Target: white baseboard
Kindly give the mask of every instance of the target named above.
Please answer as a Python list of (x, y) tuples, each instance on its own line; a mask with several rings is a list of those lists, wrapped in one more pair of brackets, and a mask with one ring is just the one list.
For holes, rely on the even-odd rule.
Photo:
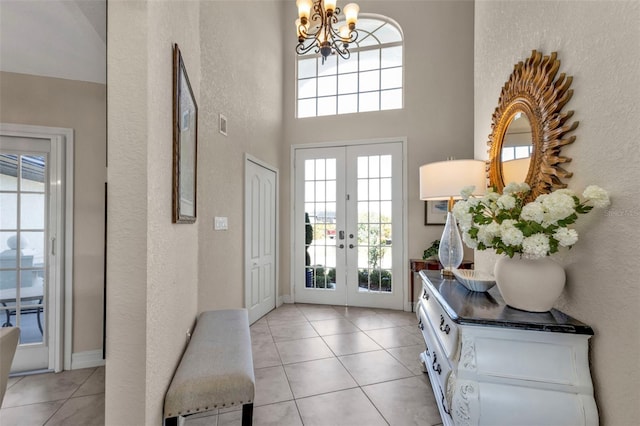
[(105, 365), (105, 361), (102, 357), (102, 350), (101, 349), (97, 350), (73, 353), (71, 359), (71, 370), (96, 367)]
[(282, 296), (281, 297), (282, 303), (294, 303), (290, 295), (284, 295)]

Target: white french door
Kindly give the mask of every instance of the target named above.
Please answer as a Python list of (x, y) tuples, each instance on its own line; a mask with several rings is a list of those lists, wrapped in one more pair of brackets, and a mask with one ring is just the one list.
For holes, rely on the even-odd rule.
[(58, 184), (56, 173), (58, 168), (52, 165), (59, 161), (50, 139), (45, 139), (2, 135), (0, 156), (0, 317), (3, 326), (20, 326), (19, 345), (10, 371), (14, 372), (54, 368), (53, 344), (58, 334), (54, 328), (62, 323), (56, 320), (61, 312), (57, 303), (56, 290), (60, 269), (55, 255), (55, 240), (57, 233), (59, 199), (54, 188)]
[(299, 148), (295, 150), (295, 214), (294, 227), (295, 248), (294, 285), (296, 302), (402, 309), (404, 292), (403, 249), (403, 143), (392, 142), (321, 148)]

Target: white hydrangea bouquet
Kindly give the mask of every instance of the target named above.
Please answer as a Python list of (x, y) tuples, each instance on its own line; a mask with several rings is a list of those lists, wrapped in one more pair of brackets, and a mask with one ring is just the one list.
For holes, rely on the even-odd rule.
[(576, 222), (579, 214), (586, 214), (595, 207), (602, 208), (610, 204), (608, 192), (594, 185), (589, 186), (583, 191), (583, 201), (572, 190), (562, 189), (538, 196), (533, 202), (525, 203), (525, 198), (530, 192), (530, 187), (525, 183), (510, 183), (504, 189), (502, 195), (490, 189), (486, 195), (479, 198), (470, 196), (474, 187), (464, 188), (461, 193), (463, 199), (455, 204), (453, 212), (463, 233), (463, 241), (471, 248), (482, 250), (493, 248), (499, 254), (505, 254), (511, 258), (517, 253), (527, 258), (541, 258), (557, 252), (560, 246), (571, 248), (578, 240), (578, 232), (569, 226)]

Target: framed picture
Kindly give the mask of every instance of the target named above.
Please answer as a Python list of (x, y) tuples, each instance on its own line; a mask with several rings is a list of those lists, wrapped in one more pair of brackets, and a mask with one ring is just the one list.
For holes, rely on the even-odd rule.
[(178, 45), (174, 43), (173, 54), (173, 170), (172, 223), (194, 223), (196, 219), (197, 137), (198, 117), (198, 107), (190, 84), (185, 66)]
[(448, 200), (441, 200), (437, 201), (424, 201), (425, 209), (425, 214), (424, 225), (442, 225), (446, 223), (446, 220), (448, 208)]

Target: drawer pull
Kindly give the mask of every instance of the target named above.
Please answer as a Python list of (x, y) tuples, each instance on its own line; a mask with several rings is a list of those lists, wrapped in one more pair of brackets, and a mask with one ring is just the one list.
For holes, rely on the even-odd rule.
[(434, 353), (434, 355), (432, 365), (432, 369), (438, 373), (438, 375), (440, 375), (442, 371), (440, 364), (438, 363), (436, 367), (437, 359), (437, 354)]
[(445, 397), (443, 392), (441, 388), (441, 393), (442, 401), (441, 399), (442, 405), (442, 406), (445, 412), (450, 416), (451, 416), (451, 412), (447, 407), (445, 403), (446, 403)]
[(445, 326), (445, 320), (443, 316), (441, 314), (440, 319), (440, 331), (441, 331), (448, 335), (450, 332), (450, 327), (447, 323)]

